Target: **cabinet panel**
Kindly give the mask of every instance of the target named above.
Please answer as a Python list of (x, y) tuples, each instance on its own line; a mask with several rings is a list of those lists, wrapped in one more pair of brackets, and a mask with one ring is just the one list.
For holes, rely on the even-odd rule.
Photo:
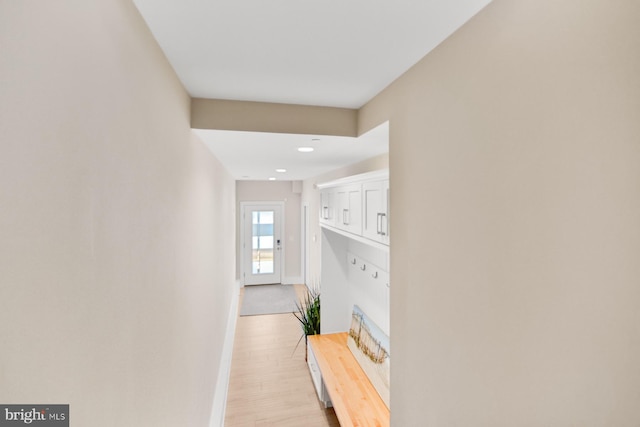
[(336, 225), (335, 208), (335, 202), (336, 204), (335, 195), (336, 197), (335, 189), (330, 188), (328, 189), (321, 190), (320, 195), (321, 202), (320, 204), (319, 221), (324, 224), (334, 226)]
[(389, 193), (389, 180), (384, 180), (382, 183), (382, 193), (383, 197), (381, 209), (382, 216), (381, 217), (381, 242), (388, 245), (390, 242), (390, 213), (389, 206), (390, 208)]
[(364, 211), (363, 218), (363, 236), (375, 240), (379, 240), (379, 208), (382, 204), (382, 190), (379, 182), (363, 183), (363, 207)]
[(357, 184), (338, 188), (336, 194), (337, 201), (336, 220), (336, 227), (357, 234), (361, 234), (362, 230), (362, 210), (361, 185)]
[(377, 181), (364, 183), (362, 187), (363, 211), (362, 235), (370, 239), (383, 243), (388, 244), (389, 240), (389, 219), (388, 204), (389, 182), (387, 179), (382, 181)]
[(328, 408), (332, 406), (331, 401), (323, 381), (322, 376), (310, 343), (307, 343), (307, 362), (317, 395), (320, 401), (323, 403), (325, 408)]

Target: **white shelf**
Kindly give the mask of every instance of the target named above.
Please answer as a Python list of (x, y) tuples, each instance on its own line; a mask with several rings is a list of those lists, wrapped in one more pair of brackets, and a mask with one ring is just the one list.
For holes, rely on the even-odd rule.
[(344, 230), (321, 223), (320, 226), (325, 229), (344, 236), (351, 239), (389, 253), (389, 246), (372, 240), (353, 233), (348, 232)]

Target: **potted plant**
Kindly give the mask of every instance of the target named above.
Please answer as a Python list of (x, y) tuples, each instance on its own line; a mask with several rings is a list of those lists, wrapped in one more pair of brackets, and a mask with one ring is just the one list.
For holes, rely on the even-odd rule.
[(294, 315), (300, 323), (302, 331), (302, 334), (296, 346), (297, 348), (303, 337), (305, 340), (305, 360), (307, 360), (307, 336), (310, 335), (320, 334), (320, 292), (316, 289), (311, 289), (307, 288), (306, 292), (301, 301), (296, 301), (297, 312), (293, 312)]

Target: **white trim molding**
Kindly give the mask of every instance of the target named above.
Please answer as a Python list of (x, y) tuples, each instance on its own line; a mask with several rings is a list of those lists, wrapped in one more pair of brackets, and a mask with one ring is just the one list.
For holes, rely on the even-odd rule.
[(224, 423), (229, 383), (235, 333), (238, 314), (238, 309), (240, 289), (240, 284), (238, 281), (233, 288), (233, 293), (231, 303), (231, 307), (228, 318), (225, 338), (220, 365), (218, 371), (217, 381), (216, 385), (209, 426), (212, 427), (224, 427)]

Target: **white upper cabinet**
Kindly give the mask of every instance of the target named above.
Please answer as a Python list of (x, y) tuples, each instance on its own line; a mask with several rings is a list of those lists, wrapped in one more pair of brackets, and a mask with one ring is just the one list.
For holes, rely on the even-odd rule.
[(366, 182), (362, 184), (363, 206), (363, 217), (362, 236), (384, 244), (389, 244), (389, 211), (388, 207), (389, 183), (387, 179), (378, 181)]
[(354, 184), (336, 188), (337, 209), (336, 212), (336, 227), (349, 232), (357, 234), (362, 234), (362, 207), (361, 184)]
[(389, 193), (389, 187), (388, 170), (383, 170), (344, 178), (334, 181), (317, 185), (320, 190), (320, 225), (365, 242), (374, 242), (382, 247), (389, 245), (389, 211), (388, 207)]
[(321, 224), (332, 226), (336, 226), (335, 192), (335, 188), (325, 188), (320, 191), (320, 197), (321, 201), (320, 205), (319, 220)]

